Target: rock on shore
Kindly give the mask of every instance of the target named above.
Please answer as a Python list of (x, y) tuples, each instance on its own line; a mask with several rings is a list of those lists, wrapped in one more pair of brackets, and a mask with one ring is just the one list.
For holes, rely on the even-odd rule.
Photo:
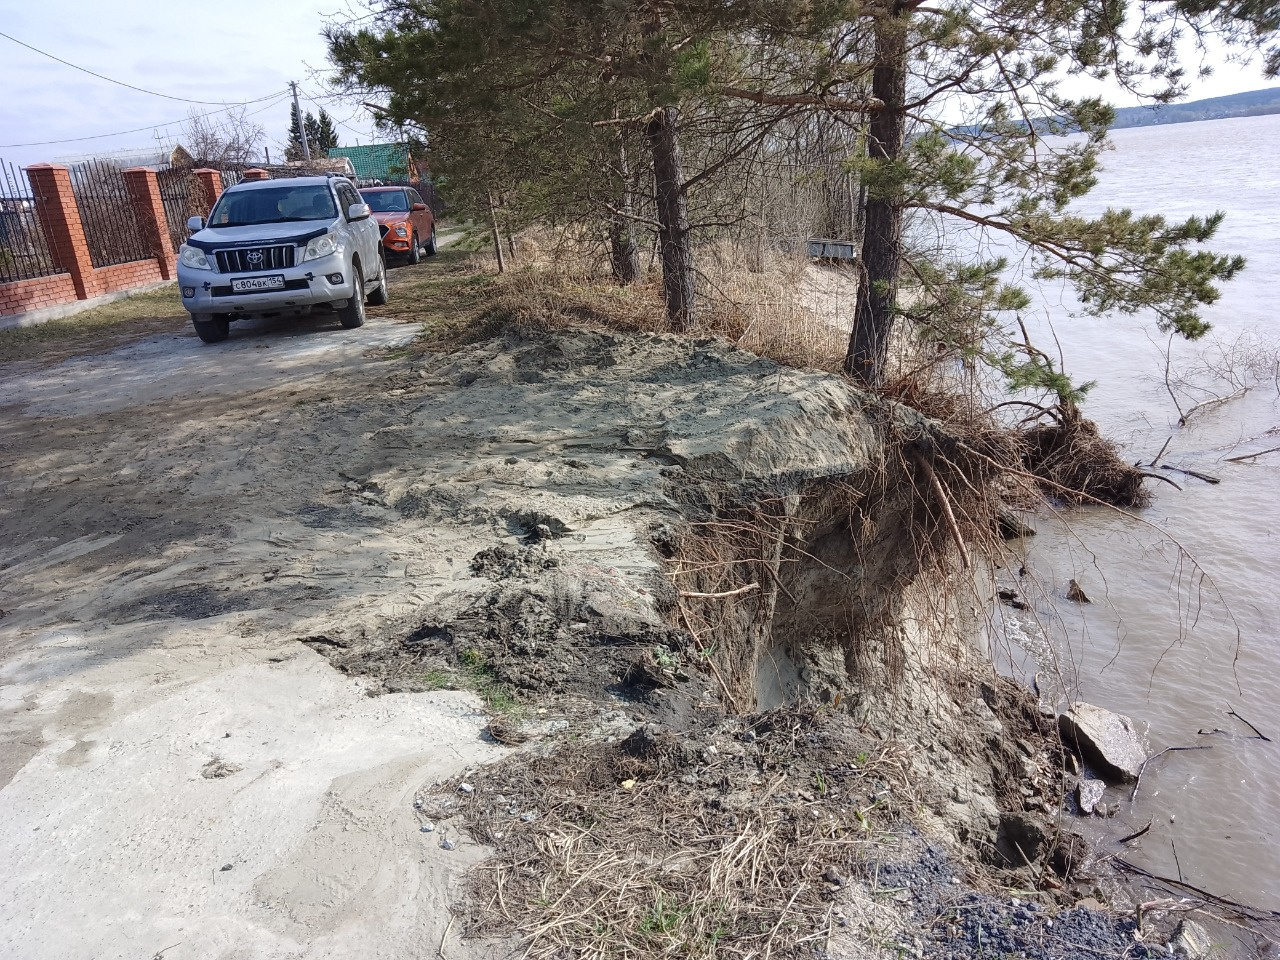
[(1147, 756), (1131, 719), (1088, 703), (1077, 701), (1059, 717), (1059, 731), (1064, 744), (1078, 754), (1106, 779), (1112, 782), (1131, 782), (1137, 779)]

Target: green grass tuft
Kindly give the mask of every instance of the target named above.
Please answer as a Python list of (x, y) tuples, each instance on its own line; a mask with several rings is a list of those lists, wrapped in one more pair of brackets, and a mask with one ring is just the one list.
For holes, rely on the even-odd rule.
[(522, 710), (522, 705), (509, 686), (501, 681), (482, 653), (474, 649), (462, 650), (459, 656), (459, 667), (454, 670), (441, 668), (429, 670), (419, 676), (419, 681), (427, 690), (450, 690), (465, 689), (476, 693), (491, 712), (508, 716), (517, 716)]

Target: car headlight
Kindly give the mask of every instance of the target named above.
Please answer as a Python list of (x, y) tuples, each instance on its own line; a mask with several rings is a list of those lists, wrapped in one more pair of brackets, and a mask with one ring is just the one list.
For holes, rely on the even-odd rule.
[(180, 248), (180, 262), (184, 265), (193, 269), (212, 270), (212, 266), (206, 254), (199, 248), (183, 244)]
[(396, 236), (403, 238), (408, 236), (408, 232), (404, 224), (402, 223), (395, 226), (394, 231)]
[(328, 233), (314, 238), (307, 244), (302, 258), (303, 262), (328, 256), (337, 252), (338, 248), (337, 240), (333, 234)]

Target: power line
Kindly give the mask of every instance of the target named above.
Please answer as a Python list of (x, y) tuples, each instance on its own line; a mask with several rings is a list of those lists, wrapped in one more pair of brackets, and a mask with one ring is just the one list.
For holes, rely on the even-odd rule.
[[(172, 121), (148, 124), (142, 127), (110, 133), (58, 140), (22, 143), (0, 144), (0, 149), (58, 145), (103, 139), (165, 127), (187, 122), (191, 119), (209, 117), (235, 109), (246, 104), (233, 104), (222, 109)], [(275, 99), (264, 107), (247, 115), (252, 116), (278, 105), (288, 97), (288, 90), (273, 95)], [(249, 103), (256, 103), (262, 101), (256, 100)]]
[[(335, 119), (334, 122), (355, 134), (359, 137), (366, 137), (371, 135), (365, 132), (352, 127), (345, 121)], [(320, 109), (323, 109), (323, 105), (316, 97), (309, 93), (303, 90), (303, 95)], [(331, 95), (322, 98), (331, 102), (336, 102), (341, 100), (339, 96)], [(354, 118), (360, 111), (358, 109), (347, 118), (348, 121)]]
[[(0, 36), (34, 52), (69, 67), (113, 84), (146, 94), (170, 100), (199, 105), (219, 105), (225, 101), (203, 101), (174, 96), (143, 88), (109, 77), (62, 59), (54, 55), (24, 42), (6, 33), (0, 32)], [(277, 95), (273, 94), (269, 96), (241, 102), (234, 105), (241, 106), (264, 101)]]
[[(254, 116), (262, 113), (277, 106), (286, 99), (288, 95), (288, 91), (283, 91), (271, 102), (262, 107), (257, 110), (249, 112), (245, 116)], [(225, 111), (215, 111), (215, 113)]]

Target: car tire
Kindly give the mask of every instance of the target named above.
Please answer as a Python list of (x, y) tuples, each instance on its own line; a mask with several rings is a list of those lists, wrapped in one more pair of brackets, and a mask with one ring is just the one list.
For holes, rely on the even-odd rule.
[(229, 334), (229, 321), (226, 316), (214, 314), (193, 314), (191, 317), (196, 333), (204, 343), (216, 343), (226, 340)]
[(411, 237), (410, 250), (408, 254), (408, 263), (411, 265), (416, 265), (420, 263), (421, 257), (421, 252), (418, 235), (415, 231)]
[(429, 240), (425, 250), (427, 257), (435, 256), (437, 252), (437, 243), (435, 226), (433, 224)]
[(387, 273), (385, 261), (379, 258), (379, 271), (378, 284), (376, 288), (368, 294), (367, 303), (373, 306), (381, 306), (386, 305), (389, 299)]
[(349, 329), (357, 328), (363, 325), (365, 320), (365, 286), (360, 261), (355, 261), (352, 266), (353, 288), (352, 295), (348, 300), (346, 306), (338, 308), (336, 312), (342, 327)]

